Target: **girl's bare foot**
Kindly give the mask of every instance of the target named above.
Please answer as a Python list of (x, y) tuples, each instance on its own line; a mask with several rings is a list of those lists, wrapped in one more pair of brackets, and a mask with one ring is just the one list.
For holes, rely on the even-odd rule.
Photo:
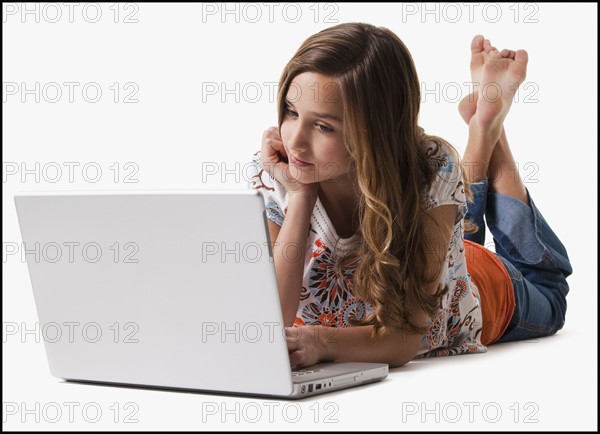
[(498, 50), (493, 47), (488, 52), (489, 56), (483, 66), (476, 111), (469, 123), (470, 127), (474, 120), (479, 128), (489, 132), (497, 138), (500, 134), (504, 120), (509, 112), (514, 96), (519, 86), (525, 79), (528, 60), (528, 53), (524, 50), (517, 50), (514, 54), (514, 58), (510, 58), (511, 50), (502, 50), (508, 55), (504, 58)]
[[(476, 35), (471, 42), (471, 60), (470, 64), (471, 76), (471, 83), (473, 87), (473, 91), (462, 99), (459, 104), (458, 109), (461, 116), (468, 125), (477, 108), (477, 103), (479, 96), (479, 92), (484, 66), (489, 58), (491, 57), (490, 52), (497, 51), (495, 47), (491, 45), (490, 41), (482, 35)], [(512, 50), (504, 49), (500, 52), (501, 58), (515, 59), (516, 52)]]
[(504, 133), (503, 122), (507, 114), (518, 86), (524, 79), (526, 74), (527, 54), (524, 50), (514, 51), (505, 49), (500, 52), (486, 39), (481, 35), (476, 35), (473, 39), (471, 45), (471, 74), (474, 91), (462, 100), (459, 106), (459, 112), (469, 127), (469, 140), (463, 159), (469, 181), (476, 182), (489, 177), (488, 170), (492, 156), (500, 135)]

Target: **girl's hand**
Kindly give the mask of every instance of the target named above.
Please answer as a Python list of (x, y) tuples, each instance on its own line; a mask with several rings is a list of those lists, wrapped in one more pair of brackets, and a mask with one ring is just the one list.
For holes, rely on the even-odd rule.
[(285, 327), (286, 340), (292, 369), (297, 369), (313, 365), (322, 361), (325, 348), (322, 338), (323, 333), (320, 326), (300, 326), (298, 327)]
[(290, 166), (288, 163), (288, 157), (283, 144), (277, 127), (269, 127), (263, 134), (260, 163), (262, 168), (282, 184), (290, 195), (301, 194), (307, 194), (314, 198), (318, 193), (319, 186), (318, 182), (308, 184), (304, 184), (298, 181), (301, 175), (302, 168), (296, 167), (290, 173)]

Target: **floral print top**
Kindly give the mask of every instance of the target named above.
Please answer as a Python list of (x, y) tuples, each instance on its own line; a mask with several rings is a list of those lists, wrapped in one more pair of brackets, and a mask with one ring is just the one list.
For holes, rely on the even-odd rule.
[[(425, 197), (424, 211), (446, 204), (455, 204), (459, 207), (444, 267), (444, 277), (450, 289), (443, 299), (441, 307), (434, 319), (428, 322), (427, 331), (422, 337), (421, 346), (415, 358), (441, 356), (488, 351), (481, 342), (482, 322), (481, 305), (478, 290), (467, 271), (463, 235), (463, 221), (467, 207), (461, 171), (456, 153), (445, 145), (439, 150), (434, 142), (427, 142), (428, 155), (437, 168), (437, 176)], [(359, 234), (355, 234), (350, 238), (339, 238), (321, 202), (317, 197), (309, 227), (301, 295), (294, 326), (317, 325), (336, 327), (350, 327), (349, 317), (354, 316), (359, 319), (371, 312), (371, 305), (353, 296), (351, 280), (353, 269), (347, 267), (340, 276), (336, 271), (335, 264), (338, 258), (357, 246)], [(267, 217), (278, 225), (282, 226), (287, 210), (287, 193), (281, 184), (260, 167), (260, 150), (252, 155), (248, 169), (248, 188), (259, 190), (265, 202)]]

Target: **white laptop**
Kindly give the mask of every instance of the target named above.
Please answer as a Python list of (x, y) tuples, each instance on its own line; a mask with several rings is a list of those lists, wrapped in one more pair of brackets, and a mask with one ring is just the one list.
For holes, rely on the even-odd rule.
[(258, 395), (294, 399), (381, 380), (388, 375), (388, 365), (376, 363), (322, 363), (292, 373), (284, 331), (264, 203), (259, 192), (250, 190), (23, 193), (14, 195), (22, 238), (21, 254), (27, 262), (50, 370), (54, 376), (68, 380), (246, 395)]

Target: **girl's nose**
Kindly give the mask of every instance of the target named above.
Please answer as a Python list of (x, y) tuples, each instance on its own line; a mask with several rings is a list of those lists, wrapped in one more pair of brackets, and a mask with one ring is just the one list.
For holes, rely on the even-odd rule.
[(293, 153), (297, 155), (304, 155), (308, 146), (308, 142), (306, 138), (306, 135), (302, 129), (298, 128), (298, 129), (294, 130), (290, 136), (288, 141), (287, 148)]

